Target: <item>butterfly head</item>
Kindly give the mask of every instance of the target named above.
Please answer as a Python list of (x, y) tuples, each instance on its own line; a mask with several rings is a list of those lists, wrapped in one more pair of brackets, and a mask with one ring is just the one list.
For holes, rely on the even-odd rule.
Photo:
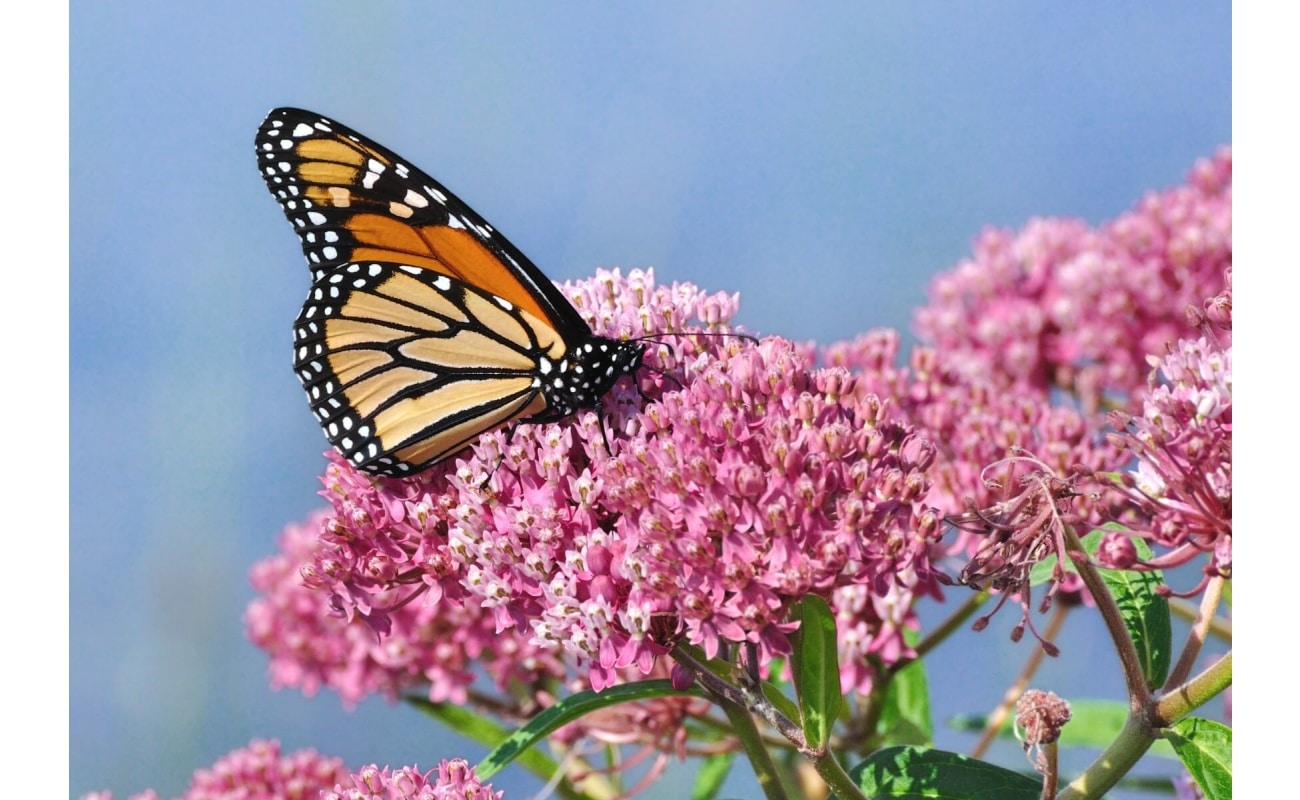
[(570, 415), (579, 410), (599, 407), (602, 398), (622, 376), (633, 374), (641, 367), (646, 348), (641, 342), (617, 340), (594, 335), (572, 348), (561, 361), (542, 360), (538, 368), (539, 387), (547, 402), (546, 410), (528, 421), (532, 422), (553, 421)]

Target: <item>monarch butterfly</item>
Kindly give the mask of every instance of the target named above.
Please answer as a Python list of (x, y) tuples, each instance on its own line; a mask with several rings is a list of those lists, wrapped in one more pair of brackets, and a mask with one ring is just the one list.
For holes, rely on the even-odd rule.
[(597, 409), (618, 378), (640, 368), (645, 345), (595, 335), (573, 306), (528, 258), (450, 191), (398, 155), (333, 120), (303, 109), (277, 108), (261, 124), (254, 143), (265, 182), (298, 234), (313, 277), (313, 285), (295, 324), (295, 368), (328, 441), (357, 468), (381, 476), (413, 475), (460, 451), (484, 432), (515, 422), (553, 422), (583, 409)]

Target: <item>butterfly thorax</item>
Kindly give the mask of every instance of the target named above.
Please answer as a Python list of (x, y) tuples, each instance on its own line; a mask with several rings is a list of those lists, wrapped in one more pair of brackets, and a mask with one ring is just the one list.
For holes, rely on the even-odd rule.
[(539, 360), (537, 372), (540, 390), (546, 401), (546, 410), (529, 418), (527, 422), (546, 422), (561, 419), (583, 409), (598, 408), (602, 398), (622, 376), (634, 373), (641, 365), (646, 347), (639, 343), (613, 339), (593, 335), (576, 345), (559, 361), (543, 358)]

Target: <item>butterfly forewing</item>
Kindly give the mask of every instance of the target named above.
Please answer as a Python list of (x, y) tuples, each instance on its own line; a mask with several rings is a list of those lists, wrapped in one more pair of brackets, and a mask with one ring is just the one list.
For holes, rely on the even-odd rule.
[(258, 131), (256, 145), (265, 182), (299, 235), (305, 255), (315, 275), (340, 264), (370, 260), (410, 264), (440, 272), (468, 284), (483, 287), (566, 333), (588, 328), (579, 315), (535, 265), (468, 206), (438, 182), (391, 151), (335, 121), (309, 111), (282, 107), (271, 112)]

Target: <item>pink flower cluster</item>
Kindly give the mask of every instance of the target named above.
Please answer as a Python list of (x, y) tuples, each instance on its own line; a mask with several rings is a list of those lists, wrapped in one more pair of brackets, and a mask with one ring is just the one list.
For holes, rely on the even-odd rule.
[(1096, 230), (1077, 220), (1035, 219), (1019, 232), (988, 230), (977, 240), (973, 257), (932, 281), (929, 305), (917, 311), (915, 322), (918, 333), (944, 355), (944, 361), (969, 376), (987, 376), (1001, 386), (1063, 389), (1079, 398), (1085, 410), (1099, 409), (1107, 399), (1127, 407), (1144, 386), (1147, 354), (1161, 353), (1185, 334), (1185, 310), (1218, 293), (1231, 260), (1231, 153), (1227, 147), (1193, 168), (1187, 185), (1145, 197), (1133, 210)]
[[(1116, 437), (1137, 459), (1136, 469), (1122, 477), (1131, 497), (1150, 519), (1135, 530), (1166, 551), (1139, 566), (1134, 553), (1115, 542), (1109, 550), (1113, 567), (1170, 568), (1205, 553), (1210, 558), (1201, 583), (1190, 593), (1197, 593), (1210, 576), (1232, 577), (1232, 352), (1211, 329), (1201, 339), (1181, 341), (1153, 363), (1160, 379), (1147, 395), (1141, 417), (1114, 412), (1114, 425), (1125, 433)], [(1220, 325), (1230, 326), (1230, 318)]]
[[(279, 742), (255, 740), (246, 747), (235, 750), (220, 759), (210, 768), (196, 770), (189, 787), (179, 800), (353, 800), (500, 800), (503, 792), (494, 792), (490, 784), (484, 784), (475, 776), (473, 768), (463, 759), (445, 759), (438, 767), (435, 779), (413, 767), (392, 770), (372, 765), (350, 774), (340, 759), (322, 756), (310, 748), (282, 756)], [(113, 800), (111, 791), (85, 794), (80, 800)], [(160, 800), (160, 796), (152, 790), (130, 796), (129, 800)]]
[[(1012, 390), (994, 380), (978, 380), (952, 366), (950, 354), (927, 347), (914, 347), (908, 368), (892, 366), (898, 357), (899, 335), (892, 331), (874, 331), (851, 341), (832, 344), (823, 351), (825, 362), (853, 370), (856, 377), (881, 397), (890, 397), (897, 413), (937, 448), (934, 463), (927, 472), (932, 485), (924, 501), (947, 515), (958, 515), (972, 508), (991, 508), (1016, 496), (1025, 463), (1006, 460), (1012, 453), (1029, 453), (1057, 476), (1086, 475), (1118, 469), (1128, 457), (1120, 447), (1097, 434), (1102, 418), (1065, 405), (1053, 405), (1048, 391), (1025, 386)], [(1115, 507), (1110, 500), (1087, 495), (1077, 498), (1074, 518), (1095, 524), (1114, 517)], [(979, 541), (960, 531), (950, 551), (973, 551)]]
[(430, 782), (430, 774), (421, 773), (416, 767), (406, 767), (392, 770), (371, 765), (352, 775), (346, 787), (341, 784), (321, 793), (320, 800), (500, 800), (504, 792), (494, 791), (490, 784), (483, 784), (476, 776), (473, 769), (464, 759), (444, 759), (437, 768), (437, 777)]
[[(424, 602), (400, 603), (411, 592), (394, 589), (376, 594), (377, 601), (399, 606), (385, 615), (388, 635), (380, 636), (362, 620), (339, 615), (328, 594), (305, 586), (302, 571), (309, 571), (320, 540), (342, 535), (336, 519), (321, 510), (302, 523), (288, 525), (280, 536), (280, 553), (255, 564), (251, 574), (252, 585), (261, 594), (246, 609), (245, 624), (248, 637), (270, 655), (269, 677), (273, 688), (295, 687), (312, 696), (323, 686), (335, 690), (349, 707), (375, 692), (393, 699), (412, 685), (427, 685), (427, 696), (433, 701), (464, 702), (476, 668), (485, 670), (500, 686), (511, 680), (531, 683), (547, 676), (561, 676), (565, 672), (552, 653), (533, 646), (512, 631), (496, 632), (493, 619), (474, 603), (432, 605)], [(356, 472), (347, 471), (348, 478), (362, 479)]]
[[(586, 665), (592, 686), (607, 687), (625, 670), (644, 676), (679, 637), (714, 653), (728, 643), (755, 643), (768, 653), (787, 652), (787, 607), (810, 591), (831, 598), (848, 587), (864, 587), (851, 613), (881, 657), (902, 654), (901, 628), (910, 622), (912, 594), (935, 590), (927, 554), (939, 535), (939, 517), (924, 507), (933, 447), (893, 417), (889, 403), (856, 385), (844, 369), (816, 369), (812, 352), (773, 338), (756, 345), (736, 336), (673, 335), (695, 318), (720, 334), (737, 307), (735, 297), (705, 294), (689, 284), (656, 286), (651, 273), (634, 271), (625, 278), (611, 271), (565, 289), (599, 334), (631, 336), (660, 334), (663, 342), (651, 348), (638, 385), (621, 385), (607, 397), (605, 411), (483, 436), (465, 456), (403, 481), (371, 478), (333, 458), (324, 481), (333, 514), (308, 524), (321, 532), (309, 558), (301, 548), (266, 563), (259, 585), (266, 594), (249, 614), (250, 635), (278, 657), (279, 681), (308, 687), (325, 680), (321, 663), (369, 676), (352, 682), (356, 694), (426, 680), (442, 682), (434, 697), (455, 698), (468, 679), (455, 653), (477, 660), (507, 642), (511, 667), (549, 675), (560, 657)], [(287, 580), (297, 562), (319, 610), (327, 600), (348, 619), (364, 619), (385, 637), (367, 645), (319, 641), (330, 636)], [(414, 668), (399, 676), (379, 661), (393, 647)]]
[[(220, 759), (209, 768), (196, 770), (190, 785), (179, 800), (316, 800), (321, 792), (349, 779), (349, 774), (340, 759), (322, 756), (311, 748), (283, 755), (278, 742), (255, 740), (248, 747), (235, 750)], [(159, 794), (151, 790), (130, 796), (129, 800), (159, 800)], [(84, 795), (82, 800), (113, 800), (111, 791)]]

